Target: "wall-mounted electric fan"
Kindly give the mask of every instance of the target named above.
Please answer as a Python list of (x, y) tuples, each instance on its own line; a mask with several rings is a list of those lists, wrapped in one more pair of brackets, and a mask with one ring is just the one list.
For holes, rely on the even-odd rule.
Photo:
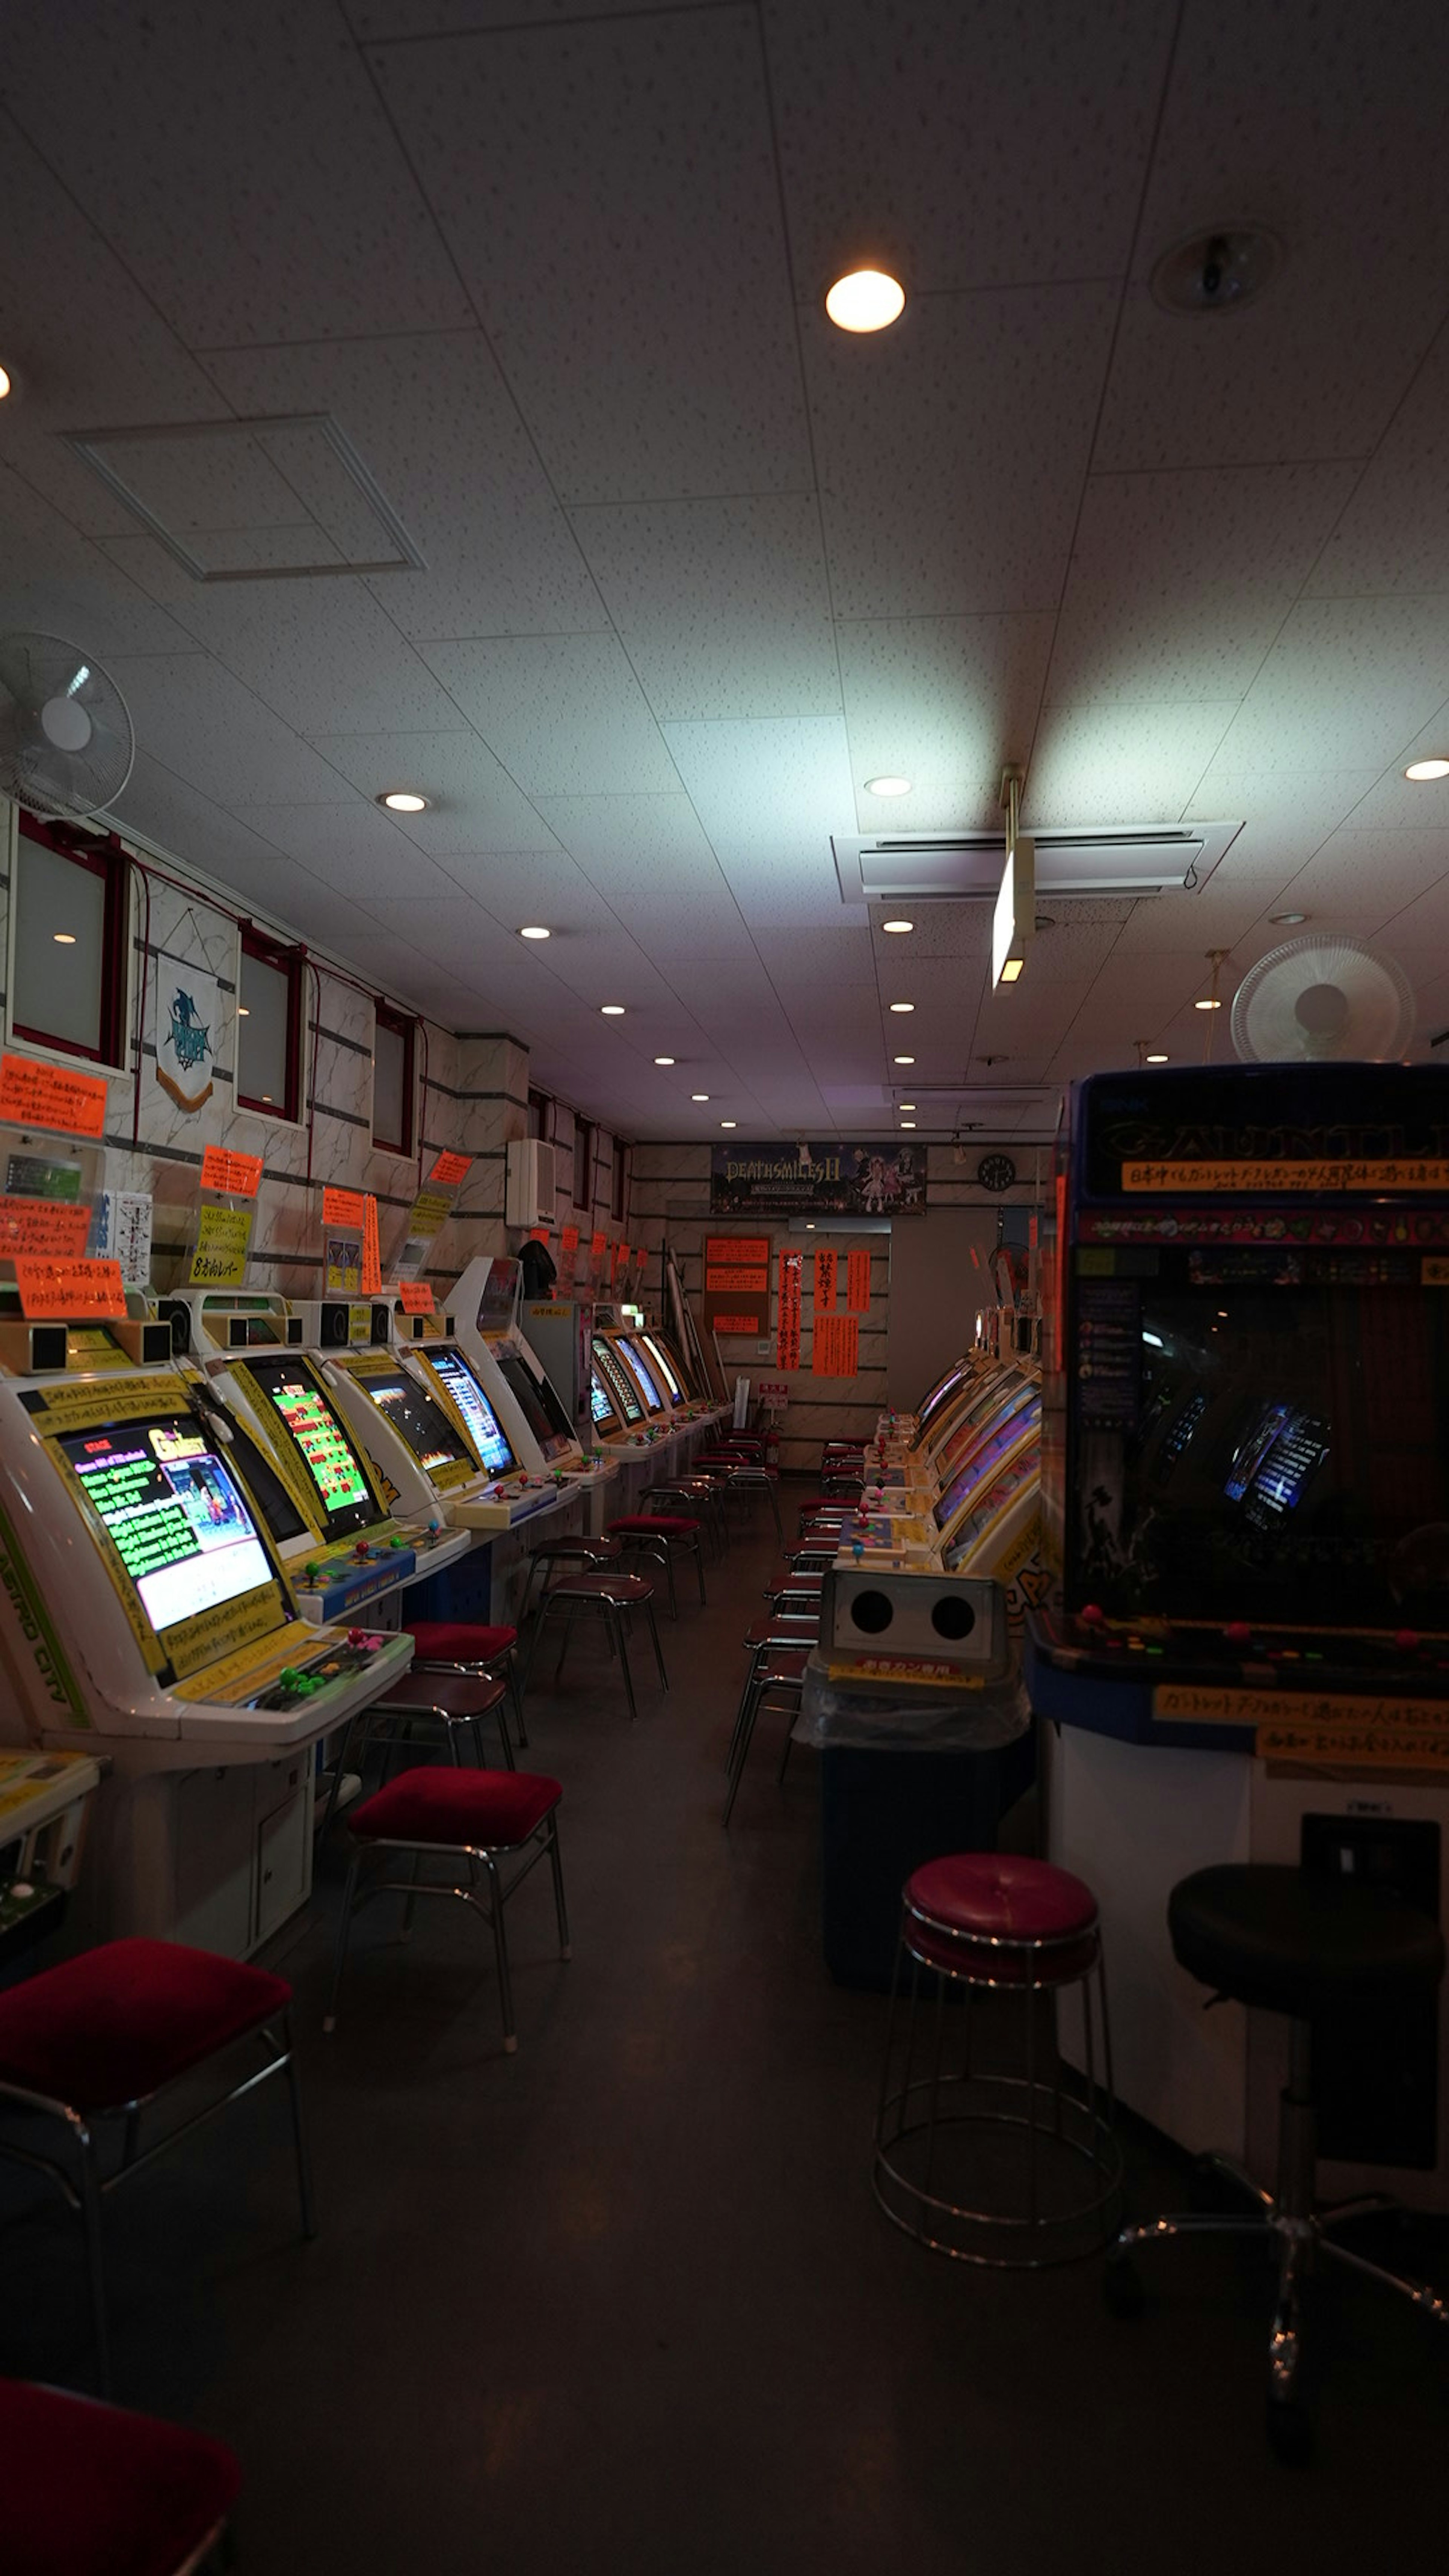
[(111, 806), (127, 784), (134, 755), (134, 734), (126, 704), (117, 685), (100, 665), (62, 638), (36, 633), (13, 633), (0, 638), (0, 790), (39, 816), (81, 821)]
[(1399, 963), (1344, 935), (1303, 936), (1271, 950), (1246, 974), (1233, 1000), (1230, 1033), (1241, 1060), (1268, 1062), (1344, 1060), (1383, 1063), (1403, 1058), (1412, 1036), (1415, 1017), (1413, 993)]

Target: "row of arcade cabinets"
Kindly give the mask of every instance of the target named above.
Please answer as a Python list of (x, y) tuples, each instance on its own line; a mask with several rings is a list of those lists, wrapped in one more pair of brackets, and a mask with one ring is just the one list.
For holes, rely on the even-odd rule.
[[(1326, 1063), (1096, 1076), (1074, 1093), (1059, 1164), (1067, 1218), (1058, 1305), (1048, 1328), (1044, 1454), (1050, 1599), (1029, 1623), (1027, 1677), (1043, 1728), (1049, 1851), (1097, 1890), (1105, 1922), (1118, 2088), (1125, 2101), (1191, 2150), (1228, 2148), (1269, 2185), (1286, 2026), (1230, 2003), (1204, 2013), (1202, 1992), (1172, 1961), (1164, 1920), (1169, 1887), (1197, 1866), (1253, 1858), (1384, 1883), (1443, 1921), (1449, 1897), (1449, 1294), (1449, 1076), (1437, 1068)], [(1449, 2208), (1449, 2022), (1443, 1993), (1401, 2023), (1324, 2031), (1316, 2044), (1323, 2190), (1328, 2199), (1383, 2188), (1420, 2207)]]

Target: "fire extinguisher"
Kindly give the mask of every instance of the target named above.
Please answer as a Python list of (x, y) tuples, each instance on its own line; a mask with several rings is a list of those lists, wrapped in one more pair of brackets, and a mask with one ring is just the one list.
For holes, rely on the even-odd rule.
[(779, 1463), (780, 1435), (777, 1423), (772, 1422), (765, 1432), (764, 1439), (765, 1462), (770, 1469), (778, 1469)]

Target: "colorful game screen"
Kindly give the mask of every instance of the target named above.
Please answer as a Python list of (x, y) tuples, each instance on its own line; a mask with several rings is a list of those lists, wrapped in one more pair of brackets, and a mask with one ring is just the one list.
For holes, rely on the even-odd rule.
[(505, 1475), (518, 1465), (509, 1443), (479, 1383), (460, 1353), (449, 1346), (429, 1348), (426, 1357), (463, 1418), (483, 1467), (494, 1477)]
[(646, 1332), (639, 1337), (654, 1362), (657, 1372), (663, 1379), (673, 1404), (677, 1405), (684, 1401), (684, 1391), (677, 1375), (666, 1353), (655, 1335)]
[(591, 1411), (594, 1424), (602, 1427), (607, 1426), (616, 1420), (615, 1408), (606, 1388), (596, 1369), (591, 1372)]
[(620, 1336), (621, 1347), (643, 1391), (648, 1409), (652, 1413), (663, 1410), (663, 1402), (651, 1371), (643, 1356), (638, 1343), (633, 1337)]
[(1035, 1389), (1028, 1389), (1032, 1402), (1013, 1409), (990, 1433), (937, 1503), (934, 1514), (937, 1527), (945, 1532), (972, 1491), (991, 1475), (999, 1460), (1038, 1425), (1040, 1418), (1040, 1400)]
[(370, 1375), (359, 1381), (376, 1407), (393, 1427), (428, 1476), (457, 1463), (473, 1465), (466, 1443), (431, 1395), (400, 1369), (395, 1375)]
[(996, 1406), (980, 1419), (967, 1416), (955, 1428), (935, 1462), (940, 1478), (948, 1480), (995, 1424), (1023, 1411), (1037, 1394), (1033, 1381), (1024, 1378), (1009, 1381), (1000, 1392)]
[(184, 1416), (67, 1435), (59, 1442), (137, 1592), (152, 1627), (159, 1632), (268, 1584), (275, 1574), (244, 1496), (198, 1423)]
[(918, 1432), (924, 1433), (931, 1427), (945, 1404), (965, 1379), (968, 1373), (967, 1363), (963, 1360), (954, 1365), (929, 1393), (917, 1411)]
[(613, 1397), (615, 1409), (626, 1424), (635, 1424), (643, 1418), (643, 1408), (640, 1399), (619, 1360), (604, 1341), (595, 1343), (595, 1360)]
[(349, 1436), (324, 1391), (305, 1363), (296, 1358), (280, 1358), (249, 1361), (250, 1374), (270, 1401), (280, 1422), (294, 1441), (323, 1506), (329, 1537), (374, 1522), (379, 1515), (362, 1464)]

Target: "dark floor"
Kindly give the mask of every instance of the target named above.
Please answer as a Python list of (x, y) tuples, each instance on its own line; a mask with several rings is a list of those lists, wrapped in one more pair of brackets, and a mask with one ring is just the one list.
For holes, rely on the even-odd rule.
[[(1268, 2266), (1250, 2249), (1180, 2248), (1155, 2257), (1164, 2298), (1132, 2325), (1105, 2315), (1094, 2263), (1035, 2277), (971, 2272), (920, 2251), (885, 2224), (869, 2193), (869, 2144), (885, 2012), (879, 1997), (835, 1988), (820, 1962), (815, 1757), (798, 1751), (781, 1792), (763, 1729), (728, 1836), (721, 1830), (722, 1760), (747, 1624), (774, 1550), (737, 1541), (710, 1602), (664, 1630), (673, 1686), (663, 1701), (640, 1667), (640, 1720), (631, 1730), (609, 1668), (581, 1651), (557, 1699), (535, 1683), (528, 1762), (560, 1776), (574, 1962), (557, 1963), (547, 1873), (534, 1876), (512, 1916), (520, 2053), (503, 2056), (488, 1935), (461, 1908), (425, 1907), (406, 1947), (386, 1903), (361, 1918), (337, 2035), (320, 2030), (339, 1874), (330, 1861), (312, 1912), (277, 1948), (295, 1983), (322, 2222), (315, 2245), (297, 2241), (282, 2097), (265, 2091), (135, 2185), (110, 2211), (118, 2397), (224, 2435), (241, 2453), (240, 2566), (258, 2576), (401, 2576), (436, 2568), (675, 2576), (784, 2576), (784, 2571), (1171, 2571), (1171, 2576), (1428, 2565), (1428, 2534), (1440, 2523), (1449, 2336), (1340, 2274), (1326, 2286), (1317, 2465), (1301, 2474), (1273, 2463), (1260, 2434)], [(85, 2383), (81, 2272), (67, 2217), (7, 2178), (0, 2292), (0, 2371)], [(1142, 2209), (1181, 2203), (1181, 2160), (1139, 2127), (1128, 2134), (1131, 2198)]]

